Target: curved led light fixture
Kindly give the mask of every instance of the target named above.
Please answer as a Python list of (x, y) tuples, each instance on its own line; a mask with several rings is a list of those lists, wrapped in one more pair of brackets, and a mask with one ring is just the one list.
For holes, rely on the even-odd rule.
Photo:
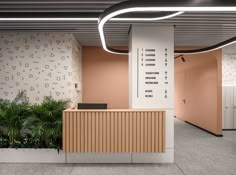
[[(127, 12), (126, 13), (126, 9), (124, 10), (122, 10), (117, 13), (114, 13), (105, 17), (105, 20), (99, 20), (98, 28), (102, 44), (103, 48), (108, 52), (116, 54), (128, 54), (129, 51), (127, 50), (120, 50), (114, 49), (108, 46), (107, 46), (105, 38), (104, 29), (103, 31), (105, 23), (109, 20), (114, 21), (153, 21), (167, 19), (181, 14), (185, 12), (173, 12), (167, 15), (164, 12), (164, 16), (161, 12), (158, 17), (152, 18), (112, 18), (116, 16), (130, 12), (137, 12), (137, 10), (132, 11), (132, 9), (131, 9)], [(150, 12), (148, 11), (143, 11), (143, 10), (139, 12)]]
[(178, 54), (186, 55), (191, 54), (197, 54), (204, 53), (212, 51), (225, 47), (234, 43), (236, 43), (236, 37), (232, 37), (234, 38), (231, 38), (227, 40), (212, 46), (199, 49), (189, 50), (175, 50), (175, 52), (173, 53)]
[(165, 15), (165, 13), (162, 17), (162, 14), (158, 14), (161, 16), (150, 18), (128, 18), (126, 17), (122, 18), (118, 18), (120, 17), (110, 19), (110, 21), (151, 21), (162, 20), (174, 17), (183, 13), (185, 12), (170, 12), (169, 14)]
[[(128, 50), (120, 50), (114, 49), (108, 46), (107, 46), (105, 37), (104, 32), (104, 26), (108, 21), (117, 16), (120, 15), (133, 12), (175, 12), (171, 14), (175, 16), (184, 12), (193, 11), (201, 12), (202, 11), (208, 12), (217, 11), (236, 11), (236, 0), (223, 0), (225, 1), (219, 0), (184, 0), (180, 1), (172, 0), (158, 1), (154, 0), (150, 1), (146, 0), (147, 1), (128, 1), (122, 2), (111, 7), (107, 9), (100, 15), (98, 24), (98, 28), (103, 48), (108, 52), (116, 54), (128, 54)], [(165, 17), (155, 18), (157, 20), (165, 19), (169, 17), (168, 16), (163, 16)], [(200, 49), (204, 51), (200, 53), (210, 51), (206, 50)], [(208, 48), (218, 49), (213, 46)], [(191, 54), (190, 50), (185, 54)], [(224, 47), (225, 45), (222, 46), (220, 42), (218, 45)], [(195, 49), (193, 53), (197, 53)], [(152, 21), (151, 19), (148, 20)], [(174, 16), (169, 16), (170, 17)]]

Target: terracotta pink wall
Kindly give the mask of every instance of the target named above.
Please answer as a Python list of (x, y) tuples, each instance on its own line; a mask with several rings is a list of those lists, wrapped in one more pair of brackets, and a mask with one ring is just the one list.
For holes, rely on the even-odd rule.
[[(221, 50), (220, 50), (209, 53), (189, 56), (184, 56), (186, 62), (184, 63), (179, 59), (175, 60), (175, 113), (177, 117), (201, 127), (216, 134), (221, 134), (222, 118), (222, 93)], [(106, 52), (100, 47), (83, 47), (83, 92), (83, 102), (108, 103), (108, 108), (128, 108), (128, 57), (119, 55), (110, 54)], [(186, 99), (186, 104), (183, 104), (182, 99)], [(186, 46), (184, 49), (188, 49)]]
[[(221, 134), (222, 132), (221, 126), (222, 118), (222, 90), (221, 59), (221, 50), (203, 54), (184, 56), (186, 62), (184, 62), (179, 58), (175, 60), (175, 113), (176, 117), (189, 122), (203, 128), (216, 134)], [(185, 105), (183, 102), (184, 98), (186, 101)], [(190, 49), (185, 47), (184, 49)]]
[(124, 109), (128, 108), (128, 56), (125, 56), (107, 53), (100, 47), (92, 47), (83, 47), (82, 66), (83, 66), (82, 73), (83, 102), (92, 103), (108, 103), (108, 108), (117, 109)]

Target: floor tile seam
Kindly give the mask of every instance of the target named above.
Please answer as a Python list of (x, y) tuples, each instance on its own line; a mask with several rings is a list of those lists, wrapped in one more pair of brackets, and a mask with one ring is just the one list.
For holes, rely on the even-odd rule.
[(186, 175), (184, 172), (176, 162), (174, 163), (176, 166), (180, 171), (183, 175)]
[(75, 168), (75, 164), (73, 164), (73, 166), (70, 171), (69, 175), (72, 175), (73, 169)]

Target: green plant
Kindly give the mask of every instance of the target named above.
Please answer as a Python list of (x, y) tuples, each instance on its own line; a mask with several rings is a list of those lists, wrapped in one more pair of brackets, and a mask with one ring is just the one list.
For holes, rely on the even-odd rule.
[(28, 133), (28, 135), (31, 135), (32, 139), (36, 145), (37, 147), (44, 148), (56, 148), (59, 150), (62, 146), (62, 112), (68, 105), (68, 101), (62, 100), (55, 100), (51, 97), (45, 97), (44, 101), (39, 105), (33, 105), (32, 108), (33, 114), (32, 116), (25, 119), (23, 124), (24, 128), (28, 128), (28, 131), (23, 133)]
[(29, 104), (28, 98), (27, 97), (26, 90), (19, 90), (14, 100), (12, 101), (14, 102), (20, 104), (18, 103), (23, 104)]
[(40, 104), (30, 105), (27, 100), (26, 93), (25, 91), (19, 91), (16, 98), (12, 101), (0, 99), (0, 147), (12, 147), (17, 148), (21, 147), (26, 148), (55, 148), (59, 150), (62, 146), (62, 111), (68, 107), (68, 101), (64, 100), (55, 100), (51, 97), (45, 97), (44, 101)]
[(24, 120), (30, 113), (30, 108), (28, 104), (18, 104), (15, 102), (6, 101), (2, 100), (0, 103), (0, 130), (2, 141), (4, 141), (8, 140), (9, 144), (8, 142), (9, 147), (19, 147), (21, 143), (22, 138), (21, 135), (22, 124)]

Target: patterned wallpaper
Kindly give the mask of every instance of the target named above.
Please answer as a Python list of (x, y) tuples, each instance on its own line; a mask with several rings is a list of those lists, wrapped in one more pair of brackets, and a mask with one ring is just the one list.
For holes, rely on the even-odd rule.
[(75, 102), (74, 104), (75, 106), (77, 101), (78, 103), (78, 101), (82, 102), (82, 48), (75, 39), (74, 41), (73, 39), (72, 52), (72, 82), (75, 84), (73, 85), (77, 84), (77, 86), (72, 92), (72, 101)]
[[(75, 83), (81, 84), (81, 75), (79, 75), (81, 69), (81, 46), (76, 41), (72, 34), (52, 33), (0, 33), (0, 94), (1, 98), (12, 99), (16, 96), (18, 90), (26, 90), (30, 103), (38, 103), (42, 101), (44, 96), (51, 96), (56, 99), (68, 99), (77, 102), (79, 97), (78, 89), (75, 89)], [(77, 86), (81, 88), (81, 85)], [(73, 97), (76, 95), (77, 93), (77, 97)]]
[(236, 46), (235, 44), (233, 45), (228, 46), (224, 48), (223, 49), (222, 66), (222, 80), (223, 86), (236, 86)]

